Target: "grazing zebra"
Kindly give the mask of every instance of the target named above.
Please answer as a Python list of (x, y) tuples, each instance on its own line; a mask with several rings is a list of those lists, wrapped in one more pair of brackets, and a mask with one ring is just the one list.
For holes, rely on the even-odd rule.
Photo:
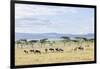
[(28, 51), (26, 50), (24, 50), (24, 53), (28, 54)]

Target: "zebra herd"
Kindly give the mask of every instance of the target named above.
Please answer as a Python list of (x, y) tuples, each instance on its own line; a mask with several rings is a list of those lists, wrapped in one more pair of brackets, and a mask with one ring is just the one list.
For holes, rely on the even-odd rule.
[[(62, 52), (60, 53), (64, 52), (64, 49), (60, 48), (49, 48), (47, 49), (48, 48), (44, 49), (45, 53), (51, 53), (58, 52)], [(37, 49), (31, 49), (29, 50), (24, 50), (24, 53), (27, 54), (29, 53), (40, 54), (42, 53), (42, 51)]]

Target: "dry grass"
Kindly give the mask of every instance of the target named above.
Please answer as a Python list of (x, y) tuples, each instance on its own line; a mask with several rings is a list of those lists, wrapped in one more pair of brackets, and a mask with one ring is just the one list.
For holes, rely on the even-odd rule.
[[(73, 49), (78, 46), (77, 44), (70, 42), (71, 43), (66, 43), (66, 47), (65, 45), (64, 47), (62, 42), (57, 42), (52, 46), (50, 46), (46, 45), (41, 48), (42, 47), (38, 46), (40, 44), (35, 44), (35, 45), (34, 49), (38, 49), (42, 51), (42, 53), (40, 54), (29, 53), (31, 52), (27, 53), (29, 54), (23, 53), (25, 52), (22, 50), (26, 50), (28, 51), (33, 48), (24, 48), (24, 49), (19, 48), (15, 48), (15, 65), (23, 65), (38, 64), (44, 64), (55, 63), (59, 63), (74, 62), (89, 61), (93, 61), (94, 59), (94, 43), (88, 43), (89, 45), (89, 47), (87, 47), (87, 43), (85, 41), (82, 45), (84, 48), (84, 50), (80, 50), (74, 51)], [(59, 52), (58, 52), (50, 53), (52, 52), (45, 53), (44, 49), (46, 48), (63, 48), (64, 50), (64, 52), (63, 53)]]

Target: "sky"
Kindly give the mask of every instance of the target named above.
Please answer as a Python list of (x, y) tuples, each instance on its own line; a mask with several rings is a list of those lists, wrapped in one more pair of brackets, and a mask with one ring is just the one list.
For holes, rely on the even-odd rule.
[(18, 33), (56, 33), (71, 34), (83, 34), (94, 33), (94, 9), (92, 8), (88, 8), (72, 7), (57, 6), (53, 6), (37, 5), (21, 4), (15, 4), (15, 32)]

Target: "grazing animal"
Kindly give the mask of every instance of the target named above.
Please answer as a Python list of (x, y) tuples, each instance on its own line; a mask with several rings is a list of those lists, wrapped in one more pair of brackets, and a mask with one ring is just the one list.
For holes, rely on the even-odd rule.
[(35, 50), (34, 53), (38, 53), (41, 54), (41, 51), (37, 50)]
[(60, 48), (59, 48), (54, 49), (58, 52), (63, 52), (64, 50)]
[(41, 54), (41, 51), (37, 50), (33, 50), (35, 49), (29, 51), (33, 53), (35, 54), (37, 53)]
[(46, 54), (48, 51), (48, 49), (45, 49)]
[(28, 54), (28, 51), (26, 50), (24, 50), (24, 53)]
[(53, 52), (54, 52), (54, 49), (53, 48), (49, 48), (50, 51)]
[(29, 51), (34, 53), (34, 50), (31, 50)]
[(80, 46), (81, 47), (78, 47), (74, 48), (74, 51), (80, 50), (84, 50), (84, 48)]
[(75, 50), (73, 51), (77, 51), (77, 47), (73, 49)]
[(60, 48), (60, 50), (59, 48), (60, 52), (63, 52), (64, 50)]
[(58, 52), (59, 52), (59, 49), (58, 48), (54, 49)]
[(80, 50), (84, 50), (84, 48), (80, 46), (80, 47), (77, 48)]

